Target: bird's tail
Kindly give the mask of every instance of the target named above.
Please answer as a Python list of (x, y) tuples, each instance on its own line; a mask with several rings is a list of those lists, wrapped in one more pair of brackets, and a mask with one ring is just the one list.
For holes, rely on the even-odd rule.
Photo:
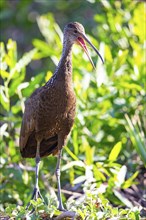
[[(58, 136), (56, 135), (52, 137), (51, 137), (46, 140), (43, 140), (40, 145), (40, 157), (48, 156), (48, 155), (52, 154), (56, 154), (58, 151), (57, 147), (58, 143)], [(35, 158), (36, 156), (36, 149), (37, 143), (35, 137), (35, 135), (34, 135), (30, 137), (27, 142), (26, 146), (21, 150), (21, 154), (23, 158)]]

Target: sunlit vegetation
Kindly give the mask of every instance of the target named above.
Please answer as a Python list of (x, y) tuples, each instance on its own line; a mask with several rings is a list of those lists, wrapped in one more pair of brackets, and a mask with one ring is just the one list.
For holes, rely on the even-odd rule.
[[(145, 36), (144, 29), (146, 24), (145, 3), (138, 1), (108, 1), (104, 0), (98, 1), (84, 1), (83, 5), (95, 8), (100, 7), (100, 13), (94, 10), (92, 31), (88, 22), (87, 34), (91, 41), (100, 51), (105, 61), (104, 66), (89, 46), (90, 52), (96, 66), (96, 70), (94, 70), (80, 47), (76, 44), (73, 49), (73, 81), (77, 99), (77, 110), (75, 123), (67, 144), (63, 150), (61, 182), (62, 182), (63, 201), (67, 209), (76, 213), (76, 219), (100, 220), (109, 219), (127, 219), (137, 220), (146, 217), (144, 206), (144, 181), (146, 162), (146, 143), (145, 139), (146, 127), (145, 115), (144, 111), (146, 107), (145, 92), (145, 50), (144, 46)], [(35, 177), (34, 168), (36, 162), (32, 159), (21, 159), (18, 142), (24, 102), (34, 90), (50, 79), (61, 56), (63, 31), (55, 20), (55, 12), (37, 15), (35, 22), (38, 37), (31, 37), (32, 49), (26, 50), (19, 48), (19, 44), (9, 36), (10, 40), (1, 42), (0, 52), (1, 62), (1, 121), (1, 208), (2, 216), (7, 216), (11, 218), (21, 219), (28, 214), (25, 208), (30, 199)], [(57, 210), (56, 190), (56, 179), (54, 174), (56, 163), (56, 157), (42, 158), (40, 174), (40, 185), (41, 191), (48, 205), (44, 205), (41, 200), (31, 202), (37, 211), (29, 219), (50, 219), (60, 214)], [(54, 6), (63, 14), (70, 7), (68, 3), (61, 8), (60, 3), (68, 1), (59, 0)], [(3, 22), (8, 11), (8, 0), (7, 3), (1, 4), (3, 11), (1, 18)], [(26, 9), (31, 2), (26, 4), (24, 0), (18, 7)], [(52, 3), (42, 2), (43, 7), (48, 7), (49, 12)], [(67, 22), (72, 19), (77, 20), (75, 15), (68, 15)], [(129, 188), (135, 196), (128, 197)], [(23, 22), (27, 18), (23, 16)], [(64, 26), (64, 20), (60, 25)], [(39, 68), (34, 68), (35, 64)], [(86, 21), (84, 25), (86, 30)]]

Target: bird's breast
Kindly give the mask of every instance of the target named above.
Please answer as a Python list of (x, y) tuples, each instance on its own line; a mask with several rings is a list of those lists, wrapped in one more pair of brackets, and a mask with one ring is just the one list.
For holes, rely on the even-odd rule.
[(62, 86), (61, 88), (59, 85), (57, 89), (51, 89), (51, 92), (50, 92), (46, 90), (46, 93), (42, 94), (41, 95), (39, 101), (39, 106), (37, 114), (37, 118), (38, 118), (36, 126), (36, 130), (39, 131), (45, 131), (44, 134), (46, 136), (53, 136), (53, 135), (58, 133), (61, 129), (63, 129), (65, 124), (69, 124), (70, 129), (71, 129), (75, 116), (76, 103), (76, 99), (75, 94), (71, 86), (70, 87)]

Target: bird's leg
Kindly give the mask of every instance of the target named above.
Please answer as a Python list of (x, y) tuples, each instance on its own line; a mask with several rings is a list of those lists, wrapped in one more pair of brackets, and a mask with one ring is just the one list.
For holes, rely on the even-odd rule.
[[(37, 141), (37, 145), (36, 156), (36, 169), (35, 173), (36, 173), (35, 185), (31, 199), (31, 200), (35, 199), (33, 200), (37, 200), (37, 198), (41, 198), (43, 201), (44, 203), (44, 200), (40, 192), (38, 182), (39, 176), (39, 172), (40, 158), (40, 143), (41, 142)], [(29, 202), (26, 208), (28, 209), (30, 205), (30, 202)]]
[(61, 159), (62, 149), (59, 149), (58, 157), (57, 161), (56, 172), (57, 183), (58, 189), (58, 198), (59, 204), (58, 209), (61, 211), (65, 211), (65, 210), (62, 203), (61, 191), (60, 176), (61, 175), (60, 170)]
[(39, 195), (39, 188), (38, 184), (39, 174), (40, 158), (40, 144), (38, 141), (37, 145), (36, 156), (36, 177), (35, 181), (34, 196), (35, 201), (38, 197)]

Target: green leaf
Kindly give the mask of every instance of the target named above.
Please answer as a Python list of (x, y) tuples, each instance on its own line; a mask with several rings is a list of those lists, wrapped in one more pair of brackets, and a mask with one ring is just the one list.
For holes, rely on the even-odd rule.
[(138, 176), (139, 172), (140, 171), (136, 171), (132, 176), (123, 183), (122, 188), (125, 189), (129, 187), (134, 183), (134, 179)]
[(9, 74), (7, 71), (1, 69), (1, 73), (0, 71), (1, 75), (1, 76), (4, 80), (4, 78), (8, 78)]
[(18, 61), (14, 67), (10, 72), (9, 79), (8, 77), (8, 81), (9, 83), (12, 78), (16, 78), (18, 76), (18, 72), (19, 74), (23, 68), (24, 69), (32, 60), (37, 51), (37, 49), (32, 49), (32, 50), (24, 54), (22, 58)]
[(7, 112), (9, 109), (9, 105), (10, 103), (8, 97), (6, 96), (5, 87), (4, 86), (0, 86), (0, 100), (3, 107)]
[(6, 54), (5, 47), (4, 43), (2, 42), (0, 42), (0, 55), (2, 62), (4, 59)]
[(53, 55), (57, 54), (55, 53), (57, 52), (53, 51), (51, 47), (50, 48), (48, 43), (47, 45), (47, 43), (43, 41), (38, 39), (34, 39), (33, 42), (34, 47), (38, 49), (38, 52), (35, 54), (34, 59), (38, 59), (46, 57)]
[(122, 142), (118, 142), (113, 148), (111, 152), (110, 151), (109, 160), (111, 161), (115, 161), (117, 158), (122, 148)]
[(66, 146), (65, 145), (65, 149), (70, 156), (76, 161), (78, 161), (78, 157)]
[(1, 126), (0, 131), (0, 133), (1, 137), (6, 136), (8, 137), (9, 136), (7, 131), (6, 131), (8, 127), (8, 125), (9, 124), (5, 123)]
[(25, 89), (25, 86), (22, 90), (22, 93), (24, 97), (28, 97), (32, 94), (35, 89), (36, 89), (41, 85), (44, 78), (44, 73), (41, 73), (39, 74), (34, 77), (32, 77), (27, 87)]
[(93, 162), (94, 157), (95, 149), (94, 147), (90, 147), (88, 142), (86, 141), (84, 141), (84, 145), (86, 157), (86, 163), (87, 165), (91, 165)]
[(8, 52), (6, 58), (7, 63), (11, 71), (11, 69), (16, 65), (17, 61), (17, 47), (16, 42), (11, 39), (9, 39), (7, 44), (7, 48)]
[[(17, 93), (17, 90), (20, 85), (21, 85), (21, 81), (22, 83), (25, 77), (25, 68), (21, 70), (21, 73), (18, 73), (18, 75), (17, 80), (13, 80), (11, 83), (9, 87), (9, 95), (10, 97)], [(15, 76), (16, 78), (16, 75)]]
[[(126, 131), (127, 130), (134, 147), (141, 158), (145, 166), (146, 166), (146, 149), (144, 137), (143, 133), (144, 133), (142, 129), (137, 125), (138, 122), (133, 118), (134, 119), (130, 119), (128, 115), (126, 114), (125, 113), (125, 117), (127, 124), (125, 127), (126, 127)], [(141, 123), (140, 121), (139, 119), (139, 123)], [(136, 125), (135, 123), (136, 122)]]

